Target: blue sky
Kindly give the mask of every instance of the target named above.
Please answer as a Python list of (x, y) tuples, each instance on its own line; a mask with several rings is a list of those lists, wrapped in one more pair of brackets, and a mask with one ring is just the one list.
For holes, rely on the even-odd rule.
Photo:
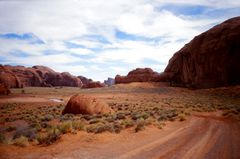
[(138, 67), (150, 67), (159, 72), (163, 71), (172, 55), (187, 43), (195, 36), (222, 22), (226, 19), (240, 15), (240, 1), (220, 0), (133, 0), (112, 0), (107, 2), (104, 0), (93, 0), (89, 1), (81, 0), (53, 0), (49, 1), (45, 0), (40, 1), (36, 0), (27, 1), (23, 0), (1, 0), (0, 5), (0, 64), (22, 65), (26, 66), (43, 65), (50, 67), (59, 72), (67, 71), (75, 75), (82, 75), (93, 79), (102, 81), (108, 77), (115, 77), (116, 74), (126, 75), (129, 71)]

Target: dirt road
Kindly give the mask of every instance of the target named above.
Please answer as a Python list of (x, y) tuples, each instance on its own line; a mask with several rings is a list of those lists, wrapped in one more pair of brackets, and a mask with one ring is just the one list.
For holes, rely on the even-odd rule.
[(65, 135), (59, 143), (46, 147), (33, 146), (25, 148), (20, 148), (12, 146), (6, 147), (0, 147), (1, 154), (0, 158), (22, 158), (26, 159), (35, 158), (48, 159), (52, 158), (57, 159), (69, 159), (74, 158), (79, 159), (92, 159), (96, 158), (101, 159), (114, 159), (112, 158), (121, 159), (153, 159), (157, 158), (162, 159), (191, 159), (189, 158), (200, 159), (204, 158), (209, 159), (217, 158), (226, 159), (240, 159), (240, 125), (239, 121), (235, 121), (219, 117), (214, 113), (206, 114), (204, 115), (194, 115), (184, 122), (176, 122), (168, 123), (166, 127), (162, 130), (151, 127), (139, 133), (134, 133), (133, 130), (127, 130), (117, 134), (106, 133), (95, 135), (82, 132), (75, 135)]

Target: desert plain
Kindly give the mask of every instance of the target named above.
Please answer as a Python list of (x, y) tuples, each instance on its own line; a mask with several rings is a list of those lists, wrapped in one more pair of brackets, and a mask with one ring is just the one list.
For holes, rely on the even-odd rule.
[[(164, 158), (207, 158), (236, 159), (240, 158), (240, 86), (234, 86), (194, 90), (186, 88), (170, 87), (165, 83), (155, 83), (147, 82), (139, 83), (119, 84), (108, 87), (88, 89), (82, 89), (74, 87), (28, 87), (15, 89), (11, 89), (11, 95), (4, 95), (0, 97), (0, 137), (1, 141), (0, 150), (0, 158), (7, 159), (11, 159), (15, 158), (22, 159), (34, 158), (44, 159), (53, 158), (57, 159), (78, 158), (107, 158), (111, 159), (116, 158), (127, 159)], [(62, 115), (62, 112), (70, 97), (75, 94), (85, 94), (93, 96), (106, 102), (114, 111), (110, 114), (85, 115), (77, 114), (79, 115), (68, 114)]]

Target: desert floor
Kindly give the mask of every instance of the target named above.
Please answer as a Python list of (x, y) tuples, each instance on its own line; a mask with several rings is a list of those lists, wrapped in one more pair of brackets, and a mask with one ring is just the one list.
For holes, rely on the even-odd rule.
[[(87, 89), (71, 88), (67, 87), (59, 88), (34, 88), (12, 89), (12, 94), (8, 96), (0, 96), (0, 132), (8, 139), (0, 144), (0, 159), (11, 159), (15, 158), (22, 159), (39, 158), (46, 159), (50, 158), (63, 159), (74, 158), (78, 159), (107, 158), (111, 159), (116, 158), (134, 158), (138, 159), (161, 158), (174, 158), (178, 159), (199, 158), (203, 158), (240, 159), (240, 86), (218, 88), (214, 89), (191, 90), (183, 88), (169, 87), (164, 84), (158, 83), (131, 83), (133, 84), (117, 85), (107, 88)], [(77, 131), (73, 131), (62, 134), (59, 139), (50, 144), (38, 144), (37, 139), (29, 140), (29, 145), (19, 146), (12, 137), (21, 130), (28, 129), (29, 125), (35, 123), (44, 123), (53, 126), (65, 121), (66, 120), (79, 120), (83, 123), (84, 129)], [(114, 121), (108, 120), (110, 116), (96, 116), (92, 117), (86, 116), (69, 116), (63, 118), (61, 112), (70, 97), (77, 93), (89, 94), (105, 101), (113, 108), (115, 112)], [(87, 131), (103, 125), (119, 124), (119, 131)], [(45, 133), (48, 129), (42, 126), (37, 133)], [(52, 113), (52, 118), (46, 121), (45, 116)], [(140, 122), (144, 123), (139, 131), (136, 131)], [(14, 127), (14, 130), (9, 130), (9, 126)], [(127, 121), (132, 123), (126, 125)]]

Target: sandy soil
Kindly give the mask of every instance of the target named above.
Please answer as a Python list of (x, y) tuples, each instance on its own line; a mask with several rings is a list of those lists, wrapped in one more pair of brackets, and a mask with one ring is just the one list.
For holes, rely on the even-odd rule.
[[(190, 116), (188, 116), (186, 121), (182, 122), (177, 121), (173, 122), (167, 122), (163, 129), (159, 129), (153, 126), (147, 126), (145, 130), (135, 133), (134, 128), (126, 129), (119, 134), (105, 132), (100, 134), (93, 134), (81, 131), (75, 135), (71, 134), (64, 134), (59, 141), (49, 146), (34, 145), (23, 148), (11, 145), (0, 145), (0, 159), (81, 159), (166, 159), (200, 159), (204, 158), (209, 159), (240, 159), (240, 122), (228, 116), (222, 116), (222, 112), (217, 112), (205, 113), (196, 111)], [(180, 88), (167, 87), (162, 84), (144, 84), (134, 83), (129, 85), (118, 85), (108, 88), (81, 90), (78, 88), (66, 88), (62, 89), (48, 88), (25, 88), (26, 93), (22, 94), (20, 89), (13, 89), (11, 95), (0, 97), (0, 104), (9, 103), (17, 103), (16, 109), (12, 109), (18, 112), (29, 109), (36, 110), (35, 107), (40, 107), (44, 105), (53, 106), (60, 104), (51, 100), (52, 98), (62, 100), (63, 106), (73, 94), (80, 93), (89, 93), (110, 103), (114, 103), (122, 105), (128, 104), (128, 107), (135, 105), (146, 107), (153, 105), (161, 105), (163, 109), (172, 107), (184, 109), (187, 105), (192, 105), (196, 108), (203, 106), (222, 105), (230, 105), (239, 106), (240, 102), (240, 86), (224, 88), (201, 90), (191, 90)], [(12, 110), (7, 112), (12, 118), (13, 114)], [(20, 122), (16, 124), (22, 127), (24, 124)], [(10, 123), (2, 123), (1, 127)], [(7, 114), (3, 113), (1, 119)]]
[(120, 134), (116, 134), (106, 133), (94, 135), (83, 132), (80, 132), (76, 135), (64, 135), (62, 139), (59, 142), (47, 147), (33, 146), (25, 148), (19, 148), (14, 146), (0, 147), (1, 154), (0, 158), (13, 159), (11, 158), (27, 159), (33, 158), (46, 159), (50, 158), (61, 159), (66, 159), (70, 158), (77, 159), (82, 158), (91, 159), (98, 158), (111, 159), (115, 158), (124, 159), (141, 159), (158, 158), (165, 159), (174, 158), (178, 159), (203, 158), (210, 159), (214, 158), (229, 159), (240, 159), (240, 124), (239, 122), (221, 117), (216, 113), (202, 113), (200, 114), (195, 114), (186, 121), (184, 122), (173, 122), (167, 123), (167, 126), (160, 130), (150, 126), (144, 131), (137, 133), (135, 133), (130, 129), (124, 131)]

